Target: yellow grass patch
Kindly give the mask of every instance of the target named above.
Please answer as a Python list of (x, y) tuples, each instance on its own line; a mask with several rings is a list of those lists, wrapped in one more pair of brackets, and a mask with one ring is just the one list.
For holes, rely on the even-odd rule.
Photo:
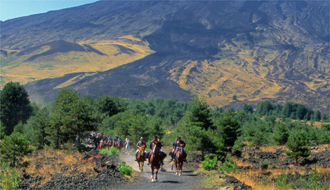
[[(146, 42), (142, 42), (137, 38), (128, 36), (124, 36), (115, 40), (104, 40), (100, 41), (90, 40), (79, 42), (80, 46), (86, 44), (107, 55), (102, 55), (92, 52), (77, 52), (57, 53), (52, 55), (41, 57), (29, 62), (23, 62), (30, 56), (41, 53), (48, 50), (46, 46), (39, 50), (28, 55), (19, 57), (14, 55), (8, 59), (14, 59), (6, 65), (8, 66), (1, 67), (2, 82), (0, 85), (1, 88), (6, 83), (10, 81), (20, 82), (22, 85), (32, 81), (48, 78), (60, 77), (66, 74), (78, 72), (89, 72), (106, 71), (142, 58), (155, 52), (149, 48), (149, 44)], [(129, 54), (120, 52), (120, 49), (115, 46), (119, 45), (134, 51)], [(60, 85), (57, 88), (65, 87), (73, 83), (74, 79), (70, 79), (70, 81)], [(140, 43), (134, 43), (138, 41)]]
[[(65, 176), (74, 175), (80, 172), (86, 172), (86, 177), (88, 177), (96, 175), (96, 172), (93, 171), (93, 162), (81, 163), (82, 154), (77, 152), (78, 153), (72, 153), (59, 150), (38, 150), (38, 151), (24, 157), (22, 161), (29, 161), (30, 163), (29, 167), (19, 169), (18, 173), (21, 173), (23, 169), (33, 177), (38, 175), (42, 177), (41, 184), (37, 186), (41, 186), (51, 179), (52, 175), (60, 173)], [(64, 171), (60, 171), (65, 165), (68, 169)], [(50, 158), (56, 158), (54, 159), (48, 159)], [(39, 167), (36, 165), (40, 165)]]

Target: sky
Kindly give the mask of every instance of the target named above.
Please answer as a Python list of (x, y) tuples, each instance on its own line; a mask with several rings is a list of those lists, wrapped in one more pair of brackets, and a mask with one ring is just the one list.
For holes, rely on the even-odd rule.
[(66, 8), (73, 7), (98, 1), (99, 0), (0, 0), (0, 20), (3, 21), (10, 19), (34, 14), (43, 13), (53, 10), (58, 10)]

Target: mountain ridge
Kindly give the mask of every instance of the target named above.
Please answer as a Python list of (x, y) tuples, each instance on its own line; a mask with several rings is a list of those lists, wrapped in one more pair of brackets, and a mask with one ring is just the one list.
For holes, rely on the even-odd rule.
[[(47, 13), (38, 21), (32, 22), (37, 16), (2, 23), (3, 31), (1, 38), (3, 42), (2, 49), (9, 49), (20, 51), (59, 39), (78, 44), (91, 40), (96, 42), (104, 40), (115, 40), (128, 35), (132, 38), (128, 43), (126, 38), (124, 49), (134, 43), (146, 43), (150, 51), (135, 59), (107, 70), (93, 70), (94, 74), (76, 74), (50, 79), (43, 79), (26, 85), (32, 99), (40, 98), (48, 101), (55, 96), (59, 87), (69, 87), (79, 91), (83, 94), (97, 96), (107, 94), (131, 98), (149, 98), (159, 96), (165, 98), (173, 97), (186, 101), (194, 95), (204, 95), (211, 106), (224, 106), (230, 104), (234, 105), (249, 102), (255, 103), (262, 100), (271, 100), (275, 102), (293, 101), (307, 104), (316, 109), (329, 110), (329, 73), (329, 1), (233, 1), (188, 1), (98, 1), (98, 2), (74, 8)], [(123, 59), (134, 51), (124, 50)], [(65, 79), (69, 81), (62, 85), (57, 83)], [(238, 100), (233, 100), (232, 95), (237, 95)], [(24, 34), (19, 34), (21, 30), (28, 31)], [(116, 52), (107, 57), (116, 57)], [(38, 39), (31, 39), (31, 36), (38, 36)], [(25, 25), (15, 26), (25, 21)], [(46, 80), (52, 84), (48, 86)]]

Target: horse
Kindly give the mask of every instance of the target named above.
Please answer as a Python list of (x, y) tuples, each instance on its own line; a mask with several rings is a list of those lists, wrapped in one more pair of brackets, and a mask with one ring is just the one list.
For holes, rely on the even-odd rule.
[(123, 144), (117, 141), (114, 145), (114, 147), (118, 149), (120, 152), (123, 146), (121, 145)]
[[(153, 147), (152, 150), (153, 150), (151, 154), (149, 159), (151, 167), (152, 172), (151, 176), (151, 180), (152, 182), (156, 182), (158, 179), (157, 175), (158, 173), (159, 168), (160, 170), (160, 161), (161, 161), (159, 153), (159, 147), (158, 149), (156, 143), (153, 143)], [(155, 179), (154, 176), (154, 170), (155, 172)]]
[(139, 154), (137, 156), (137, 161), (139, 165), (139, 171), (143, 171), (143, 169), (145, 158), (144, 154), (145, 150), (145, 147), (147, 146), (143, 145), (139, 147)]
[(107, 144), (108, 150), (109, 150), (113, 143), (111, 139), (110, 142), (109, 140)]
[(104, 148), (104, 140), (102, 138), (100, 141), (99, 148), (100, 150)]
[[(175, 159), (174, 163), (175, 163), (176, 167), (176, 171), (175, 175), (177, 175), (181, 176), (182, 174), (182, 169), (183, 165), (184, 157), (182, 150), (182, 148), (179, 148), (175, 155)], [(172, 171), (173, 169), (173, 165), (174, 165), (173, 163), (171, 167)], [(179, 173), (178, 171), (179, 169)]]

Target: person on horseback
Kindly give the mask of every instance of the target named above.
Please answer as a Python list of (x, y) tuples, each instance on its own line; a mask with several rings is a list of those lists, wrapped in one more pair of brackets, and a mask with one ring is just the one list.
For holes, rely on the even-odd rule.
[(138, 148), (136, 152), (136, 156), (134, 161), (137, 161), (137, 156), (139, 153), (139, 148), (144, 145), (146, 146), (146, 144), (143, 140), (143, 137), (140, 137), (140, 141), (136, 144), (137, 148)]
[[(160, 142), (158, 140), (157, 142), (157, 137), (158, 136), (154, 135), (153, 141), (150, 142), (149, 148), (152, 149), (153, 147), (152, 146), (153, 144), (158, 145), (156, 146), (160, 149), (162, 146)], [(152, 150), (146, 154), (146, 158), (149, 158), (150, 156), (151, 151), (152, 153)], [(150, 163), (150, 160), (148, 159), (147, 165), (151, 164)]]
[(100, 143), (100, 141), (102, 138), (101, 134), (99, 132), (96, 136), (95, 141), (95, 149), (97, 149)]
[[(165, 159), (166, 155), (166, 154), (167, 153), (163, 152), (162, 148), (160, 150), (162, 159), (161, 160), (161, 164), (164, 165), (163, 160)], [(160, 142), (161, 146), (162, 147), (164, 147), (164, 144), (161, 140), (161, 138), (158, 138), (158, 142)]]
[(122, 139), (119, 137), (118, 136), (117, 145), (119, 145), (121, 148), (123, 146)]
[(107, 135), (104, 135), (103, 138), (103, 145), (105, 146), (107, 143), (108, 138)]
[(174, 153), (174, 155), (175, 155), (178, 149), (181, 148), (182, 152), (184, 156), (184, 162), (188, 163), (187, 162), (186, 158), (187, 156), (187, 155), (185, 151), (184, 150), (185, 146), (186, 146), (185, 142), (181, 140), (181, 137), (176, 138), (178, 139), (178, 140), (176, 144), (176, 149)]
[(113, 141), (114, 147), (117, 145), (118, 137), (117, 135), (116, 135)]
[(171, 157), (170, 163), (171, 162), (172, 162), (175, 156), (174, 151), (175, 153), (176, 149), (178, 138), (176, 138), (172, 145), (173, 149), (169, 154)]
[(110, 134), (107, 141), (108, 143), (112, 141), (111, 135)]

